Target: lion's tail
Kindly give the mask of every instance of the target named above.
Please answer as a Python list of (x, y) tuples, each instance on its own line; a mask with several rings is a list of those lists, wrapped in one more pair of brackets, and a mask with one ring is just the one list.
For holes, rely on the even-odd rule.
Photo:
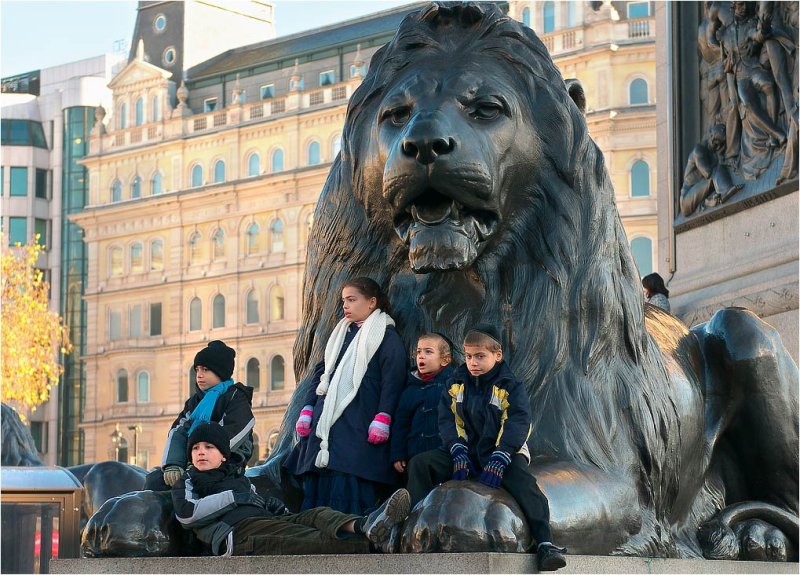
[(739, 558), (741, 545), (738, 537), (733, 528), (737, 523), (752, 519), (760, 519), (774, 526), (784, 533), (794, 543), (794, 548), (798, 549), (798, 533), (800, 529), (800, 523), (797, 515), (775, 505), (763, 502), (752, 501), (734, 504), (725, 508), (699, 527), (698, 534), (698, 540), (703, 550), (703, 554), (707, 559), (722, 560), (735, 560)]

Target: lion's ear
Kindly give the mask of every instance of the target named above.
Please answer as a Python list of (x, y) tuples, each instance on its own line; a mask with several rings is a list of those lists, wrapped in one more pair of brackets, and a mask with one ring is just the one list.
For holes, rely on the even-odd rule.
[(578, 79), (566, 79), (565, 82), (568, 92), (571, 98), (577, 106), (582, 114), (585, 115), (586, 111), (586, 96), (582, 85)]

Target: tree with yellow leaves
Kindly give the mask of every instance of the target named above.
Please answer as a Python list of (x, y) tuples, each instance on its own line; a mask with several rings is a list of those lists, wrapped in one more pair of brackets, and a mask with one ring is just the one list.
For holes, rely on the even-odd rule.
[(42, 272), (35, 267), (42, 247), (38, 242), (38, 236), (24, 245), (7, 246), (5, 237), (0, 234), (2, 245), (2, 297), (0, 338), (2, 383), (2, 400), (32, 410), (49, 399), (51, 387), (58, 383), (63, 367), (59, 362), (61, 355), (70, 353), (72, 349), (67, 328), (58, 314), (50, 310), (48, 304), (49, 283), (44, 280)]

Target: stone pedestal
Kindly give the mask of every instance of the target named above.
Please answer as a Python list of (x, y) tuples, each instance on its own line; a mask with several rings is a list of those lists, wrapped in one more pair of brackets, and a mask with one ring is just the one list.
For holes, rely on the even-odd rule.
[[(221, 557), (205, 557), (90, 559), (65, 559), (53, 560), (50, 565), (50, 573), (314, 573), (532, 573), (536, 573), (534, 556), (525, 554), (478, 553), (463, 554), (329, 555)], [(798, 563), (784, 563), (714, 561), (569, 555), (566, 568), (559, 570), (558, 574), (583, 573), (798, 573)]]

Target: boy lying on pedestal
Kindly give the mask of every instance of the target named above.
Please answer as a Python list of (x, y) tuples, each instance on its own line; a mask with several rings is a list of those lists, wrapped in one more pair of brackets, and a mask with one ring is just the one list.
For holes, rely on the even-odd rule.
[(393, 526), (403, 523), (409, 511), (409, 493), (404, 489), (397, 490), (375, 511), (367, 516), (356, 516), (321, 507), (295, 514), (287, 514), (282, 503), (272, 497), (266, 502), (255, 490), (248, 478), (237, 474), (236, 465), (228, 462), (230, 455), (230, 440), (223, 427), (214, 422), (201, 423), (188, 437), (188, 458), (193, 463), (171, 489), (176, 518), (185, 529), (191, 529), (214, 555), (249, 555), (367, 553), (372, 549), (385, 551)]

